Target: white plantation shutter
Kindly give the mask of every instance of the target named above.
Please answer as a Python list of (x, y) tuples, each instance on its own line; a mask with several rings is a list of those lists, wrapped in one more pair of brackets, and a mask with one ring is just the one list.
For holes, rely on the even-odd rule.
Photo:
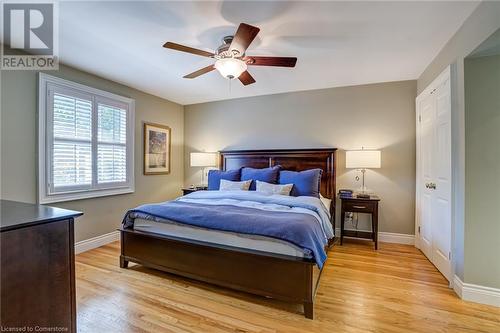
[(134, 145), (133, 120), (134, 102), (130, 99), (40, 73), (39, 100), (39, 203), (45, 203), (133, 192), (134, 188), (133, 171), (133, 149)]
[(91, 145), (83, 143), (59, 142), (55, 141), (53, 151), (53, 185), (56, 192), (59, 189), (64, 190), (62, 187), (92, 185), (92, 168)]
[(53, 96), (53, 145), (52, 162), (53, 184), (53, 191), (64, 190), (64, 188), (71, 189), (78, 187), (89, 187), (92, 183), (92, 135), (91, 131), (92, 125), (92, 101), (54, 93)]
[(98, 136), (97, 151), (98, 183), (122, 182), (126, 182), (126, 144), (127, 122), (127, 114), (126, 110), (120, 108), (98, 103), (98, 129), (97, 127)]
[(117, 145), (99, 144), (98, 147), (98, 183), (122, 182), (126, 181), (126, 148)]

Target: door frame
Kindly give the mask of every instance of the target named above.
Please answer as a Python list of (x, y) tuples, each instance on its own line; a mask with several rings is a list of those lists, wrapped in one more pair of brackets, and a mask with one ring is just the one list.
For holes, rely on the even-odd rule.
[(450, 238), (451, 244), (450, 248), (451, 256), (451, 270), (449, 284), (452, 288), (455, 274), (455, 233), (456, 199), (454, 193), (456, 189), (457, 171), (458, 166), (454, 166), (454, 151), (453, 140), (454, 114), (455, 106), (453, 103), (453, 98), (454, 90), (452, 80), (453, 71), (451, 65), (448, 65), (416, 98), (415, 102), (416, 124), (416, 171), (415, 194), (415, 247), (421, 250), (420, 237), (420, 230), (421, 223), (420, 219), (421, 193), (419, 185), (420, 184), (422, 175), (420, 161), (421, 161), (420, 124), (421, 115), (420, 113), (419, 104), (424, 97), (431, 93), (434, 89), (448, 79), (450, 81), (451, 125), (451, 141), (451, 160), (452, 164), (451, 171), (451, 179), (452, 183), (451, 192), (451, 231)]

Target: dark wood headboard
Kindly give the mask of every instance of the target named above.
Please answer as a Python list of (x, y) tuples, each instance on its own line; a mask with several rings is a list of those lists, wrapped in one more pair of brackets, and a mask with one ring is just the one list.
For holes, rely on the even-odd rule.
[(263, 168), (280, 165), (286, 170), (299, 171), (316, 168), (323, 169), (320, 190), (322, 195), (334, 201), (336, 193), (336, 180), (335, 176), (336, 168), (336, 161), (335, 156), (336, 148), (323, 148), (319, 149), (297, 149), (275, 150), (242, 150), (220, 151), (220, 166), (222, 170), (229, 170), (244, 167)]

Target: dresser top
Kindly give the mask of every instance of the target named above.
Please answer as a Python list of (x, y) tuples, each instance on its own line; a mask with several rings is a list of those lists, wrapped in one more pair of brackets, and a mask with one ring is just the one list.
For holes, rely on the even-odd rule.
[(55, 221), (80, 216), (84, 214), (81, 212), (41, 205), (5, 200), (0, 200), (0, 231), (6, 231), (37, 224), (46, 223)]

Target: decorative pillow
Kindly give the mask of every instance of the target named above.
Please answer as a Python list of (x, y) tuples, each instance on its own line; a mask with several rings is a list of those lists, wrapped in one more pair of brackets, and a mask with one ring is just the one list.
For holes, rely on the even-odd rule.
[(240, 181), (241, 169), (236, 169), (234, 170), (223, 171), (219, 170), (209, 170), (208, 177), (208, 190), (219, 190), (220, 182), (221, 178), (222, 179), (233, 181)]
[(293, 187), (293, 184), (286, 184), (282, 185), (272, 184), (265, 182), (264, 182), (257, 180), (256, 183), (256, 191), (259, 192), (271, 194), (276, 194), (289, 196), (291, 191)]
[(322, 169), (310, 169), (303, 171), (299, 172), (291, 171), (284, 170), (279, 172), (279, 184), (294, 184), (291, 194), (293, 196), (311, 196), (319, 198), (320, 190), (320, 185), (322, 173)]
[(251, 180), (243, 181), (231, 181), (223, 179), (220, 180), (220, 185), (219, 190), (222, 191), (226, 191), (239, 190), (248, 191), (252, 181)]
[(279, 171), (281, 168), (280, 164), (276, 166), (267, 168), (257, 169), (248, 167), (244, 167), (241, 172), (241, 180), (253, 180), (253, 181), (249, 189), (253, 191), (256, 189), (256, 185), (255, 181), (257, 180), (273, 184), (276, 184), (278, 180)]

